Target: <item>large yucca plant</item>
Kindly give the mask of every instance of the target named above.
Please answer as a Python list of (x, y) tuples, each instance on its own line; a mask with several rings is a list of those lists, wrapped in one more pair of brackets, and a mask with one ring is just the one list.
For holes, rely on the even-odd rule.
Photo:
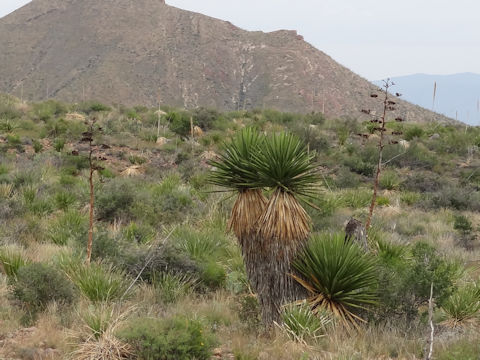
[(214, 167), (209, 179), (211, 183), (236, 192), (237, 197), (232, 209), (227, 228), (235, 234), (240, 245), (248, 278), (254, 290), (258, 292), (258, 263), (262, 261), (258, 248), (258, 239), (256, 233), (256, 222), (265, 209), (267, 201), (260, 187), (256, 182), (257, 175), (252, 160), (257, 153), (261, 151), (265, 138), (255, 128), (245, 128), (232, 138), (230, 142), (224, 144), (223, 151), (216, 160), (210, 161), (210, 165)]
[(293, 134), (285, 133), (279, 133), (267, 137), (261, 152), (255, 153), (253, 162), (257, 175), (256, 185), (271, 189), (273, 192), (264, 211), (258, 220), (257, 227), (257, 237), (261, 239), (260, 250), (263, 256), (259, 274), (259, 300), (262, 307), (263, 320), (267, 324), (280, 320), (280, 308), (283, 303), (293, 300), (298, 296), (298, 290), (289, 275), (292, 271), (291, 262), (299, 250), (304, 247), (310, 232), (311, 220), (307, 213), (300, 203), (299, 199), (307, 200), (315, 195), (319, 181), (314, 162), (315, 154), (309, 152), (303, 142)]
[[(298, 201), (299, 196), (304, 199), (314, 196), (318, 180), (313, 163), (314, 154), (310, 154), (299, 138), (291, 134), (281, 133), (265, 137), (252, 128), (243, 129), (228, 145), (219, 159), (211, 162), (215, 169), (211, 176), (211, 183), (239, 191), (239, 195), (233, 207), (229, 227), (236, 234), (242, 249), (248, 277), (259, 298), (264, 323), (268, 328), (276, 321), (281, 322), (280, 307), (286, 301), (294, 297), (293, 282), (289, 276), (291, 260), (306, 241), (310, 230), (310, 218)], [(273, 194), (268, 201), (262, 193), (262, 189), (272, 190)]]
[(308, 244), (294, 261), (293, 266), (300, 275), (292, 275), (309, 293), (308, 301), (314, 313), (326, 309), (332, 313), (348, 326), (364, 320), (358, 315), (359, 311), (366, 310), (372, 305), (376, 303), (376, 286), (377, 282), (375, 260), (369, 255), (364, 253), (356, 244), (344, 241), (344, 233), (325, 236), (314, 236)]

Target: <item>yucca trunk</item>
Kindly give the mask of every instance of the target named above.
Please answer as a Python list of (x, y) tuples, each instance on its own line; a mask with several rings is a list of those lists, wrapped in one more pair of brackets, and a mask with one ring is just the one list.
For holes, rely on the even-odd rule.
[(260, 189), (246, 189), (240, 191), (238, 196), (232, 209), (231, 216), (228, 225), (228, 230), (233, 232), (236, 236), (241, 249), (248, 279), (254, 291), (258, 293), (258, 264), (264, 261), (263, 255), (259, 250), (259, 243), (257, 235), (257, 224), (258, 220), (265, 210), (268, 201)]
[(257, 283), (256, 289), (261, 307), (263, 322), (268, 327), (272, 325), (274, 321), (279, 322), (282, 304), (297, 299), (302, 290), (291, 276), (292, 270), (291, 263), (300, 249), (305, 246), (310, 230), (310, 218), (306, 212), (293, 195), (281, 189), (277, 189), (272, 196), (264, 212), (260, 217), (257, 224), (257, 237), (258, 245), (255, 250), (262, 254), (255, 257), (258, 261), (255, 265), (257, 275), (256, 279)]

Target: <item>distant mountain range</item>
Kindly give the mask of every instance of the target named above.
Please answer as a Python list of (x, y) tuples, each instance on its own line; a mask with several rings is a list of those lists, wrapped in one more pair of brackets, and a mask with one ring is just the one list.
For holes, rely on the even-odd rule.
[[(33, 0), (27, 5), (0, 19), (0, 90), (28, 100), (42, 100), (53, 98), (74, 102), (91, 99), (111, 103), (155, 106), (159, 103), (189, 108), (201, 106), (227, 110), (262, 108), (272, 108), (284, 111), (308, 113), (312, 111), (323, 112), (329, 117), (361, 117), (361, 109), (378, 109), (378, 102), (369, 96), (376, 86), (344, 67), (308, 43), (294, 31), (281, 30), (269, 33), (244, 31), (228, 22), (169, 6), (162, 0)], [(397, 105), (398, 113), (412, 121), (426, 121), (431, 119), (433, 114), (422, 108), (400, 100)], [(444, 117), (439, 117), (437, 121), (450, 121)]]
[[(468, 73), (462, 73), (450, 75), (437, 75), (417, 74), (392, 78), (396, 85), (393, 90), (404, 94), (402, 98), (413, 103), (455, 119), (473, 125), (480, 125), (480, 74)], [(435, 84), (436, 82), (436, 91), (435, 102), (433, 98)], [(381, 86), (382, 81), (374, 81), (374, 84)]]

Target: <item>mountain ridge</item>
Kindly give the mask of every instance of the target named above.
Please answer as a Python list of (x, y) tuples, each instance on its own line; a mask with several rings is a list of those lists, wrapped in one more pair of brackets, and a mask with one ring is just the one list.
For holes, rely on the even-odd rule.
[[(294, 30), (280, 30), (266, 33), (261, 31), (250, 32), (239, 28), (229, 22), (170, 6), (162, 1), (142, 0), (134, 2), (123, 0), (72, 0), (58, 1), (35, 0), (0, 20), (0, 60), (4, 65), (0, 71), (0, 90), (33, 100), (42, 100), (52, 97), (71, 102), (94, 99), (110, 103), (157, 105), (159, 101), (170, 105), (191, 108), (201, 106), (229, 110), (269, 107), (283, 111), (302, 112), (321, 111), (332, 117), (346, 116), (358, 117), (362, 108), (372, 108), (376, 105), (369, 95), (376, 87), (336, 62), (330, 57), (307, 42)], [(399, 101), (399, 113), (408, 118), (420, 121), (433, 117), (427, 110)], [(438, 117), (438, 121), (450, 121), (443, 117)]]

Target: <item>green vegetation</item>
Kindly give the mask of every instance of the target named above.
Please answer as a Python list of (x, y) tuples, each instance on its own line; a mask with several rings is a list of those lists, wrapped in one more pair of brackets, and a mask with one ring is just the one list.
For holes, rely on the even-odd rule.
[[(429, 329), (427, 320), (429, 293), (433, 282), (434, 357), (440, 359), (474, 359), (478, 355), (479, 329), (480, 188), (479, 129), (427, 123), (389, 123), (387, 128), (405, 132), (401, 143), (385, 145), (375, 210), (368, 234), (368, 252), (344, 240), (343, 229), (352, 216), (365, 224), (369, 211), (378, 156), (377, 139), (356, 136), (368, 132), (367, 124), (355, 119), (329, 119), (318, 113), (302, 115), (264, 109), (223, 113), (209, 109), (186, 110), (167, 107), (158, 108), (109, 106), (94, 102), (67, 104), (56, 101), (28, 104), (9, 97), (0, 97), (0, 338), (0, 358), (36, 358), (39, 345), (54, 349), (58, 358), (105, 358), (105, 351), (117, 351), (123, 358), (210, 359), (214, 352), (223, 358), (254, 359), (338, 359), (422, 358)], [(86, 264), (90, 196), (88, 144), (80, 142), (93, 116), (103, 131), (95, 134), (95, 163), (104, 166), (92, 178), (94, 203), (91, 265)], [(265, 337), (265, 322), (276, 321)], [(191, 120), (198, 129), (191, 140)]]

